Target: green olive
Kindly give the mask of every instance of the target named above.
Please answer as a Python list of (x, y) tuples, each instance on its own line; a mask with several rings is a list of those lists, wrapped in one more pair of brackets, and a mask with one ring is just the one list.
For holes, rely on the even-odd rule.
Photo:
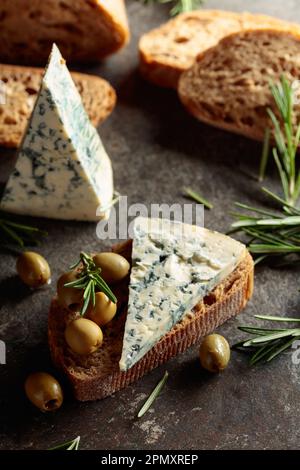
[(58, 302), (62, 307), (74, 310), (79, 309), (82, 302), (83, 294), (82, 290), (69, 287), (65, 287), (65, 284), (77, 280), (77, 275), (76, 271), (70, 271), (62, 274), (58, 280), (57, 285), (57, 292)]
[(200, 348), (199, 354), (202, 367), (206, 369), (211, 372), (219, 372), (225, 369), (229, 363), (230, 357), (230, 347), (226, 339), (222, 336), (218, 334), (212, 334), (205, 337), (202, 342)]
[(42, 411), (52, 411), (58, 409), (62, 405), (63, 401), (63, 393), (60, 385), (54, 377), (47, 373), (41, 372), (36, 372), (38, 373), (33, 373), (28, 376), (25, 382), (25, 391), (28, 398), (34, 405)]
[(16, 268), (19, 276), (24, 283), (30, 287), (37, 288), (49, 282), (51, 277), (51, 273), (49, 265), (47, 261), (39, 254), (34, 252), (26, 251), (21, 254), (17, 259)]
[(99, 326), (94, 322), (88, 319), (84, 318), (77, 318), (69, 323), (65, 331), (65, 339), (68, 345), (72, 351), (80, 355), (86, 355), (90, 354), (94, 352), (102, 345), (103, 339), (103, 335), (101, 330)]
[(117, 309), (117, 304), (113, 303), (103, 292), (97, 292), (95, 295), (95, 305), (90, 308), (86, 316), (98, 325), (103, 326), (112, 320), (116, 313)]
[(128, 261), (122, 256), (116, 253), (108, 252), (102, 252), (104, 253), (99, 253), (94, 256), (93, 259), (97, 267), (101, 267), (101, 276), (108, 284), (120, 281), (128, 275), (130, 269), (130, 265)]

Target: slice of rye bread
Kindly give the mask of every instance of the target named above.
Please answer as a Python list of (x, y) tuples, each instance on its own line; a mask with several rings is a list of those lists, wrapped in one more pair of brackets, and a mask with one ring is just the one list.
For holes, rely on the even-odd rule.
[(61, 51), (63, 56), (68, 62), (83, 63), (94, 62), (105, 57), (123, 47), (129, 41), (129, 31), (124, 0), (25, 0), (1, 0), (0, 17), (0, 62), (29, 65), (44, 65), (47, 61), (53, 42), (57, 44)]
[(198, 54), (214, 46), (227, 35), (244, 30), (266, 28), (278, 28), (282, 30), (300, 30), (300, 26), (272, 17), (248, 13), (238, 13), (219, 10), (200, 10), (187, 13), (183, 13), (159, 27), (143, 35), (139, 41), (140, 67), (142, 75), (151, 82), (159, 86), (177, 88), (179, 77), (184, 71), (191, 67)]
[[(237, 315), (245, 306), (253, 291), (253, 278), (254, 268), (253, 261), (248, 251), (245, 257), (231, 274), (200, 302), (138, 362), (131, 368), (125, 372), (119, 371), (119, 360), (121, 355), (124, 329), (126, 318), (126, 310), (128, 295), (128, 279), (114, 291), (118, 299), (119, 308), (118, 315), (104, 329), (104, 342), (102, 347), (94, 353), (88, 356), (80, 356), (72, 352), (64, 340), (64, 331), (67, 323), (79, 315), (75, 313), (60, 307), (56, 299), (52, 300), (48, 323), (48, 336), (51, 355), (54, 364), (65, 373), (70, 383), (76, 399), (83, 401), (102, 399), (127, 386), (155, 368), (199, 341), (201, 337), (210, 333), (230, 318)], [(112, 250), (123, 255), (130, 261), (132, 245), (131, 241), (118, 245)]]
[[(300, 79), (300, 35), (276, 30), (258, 30), (237, 33), (225, 38), (213, 48), (199, 55), (194, 64), (189, 70), (183, 73), (180, 79), (178, 89), (180, 99), (187, 109), (191, 113), (201, 121), (257, 140), (263, 140), (265, 130), (270, 124), (267, 108), (271, 108), (278, 115), (269, 85), (270, 81), (277, 83), (283, 74), (290, 83)], [(295, 103), (295, 127), (300, 118), (300, 103)]]
[[(19, 146), (23, 136), (39, 90), (43, 69), (0, 64), (0, 79), (4, 85), (2, 90), (5, 103), (0, 106), (0, 146), (15, 148)], [(114, 90), (108, 82), (100, 77), (73, 72), (72, 76), (82, 98), (84, 106), (92, 123), (96, 126), (105, 120), (110, 114), (114, 108), (116, 101), (116, 94)]]

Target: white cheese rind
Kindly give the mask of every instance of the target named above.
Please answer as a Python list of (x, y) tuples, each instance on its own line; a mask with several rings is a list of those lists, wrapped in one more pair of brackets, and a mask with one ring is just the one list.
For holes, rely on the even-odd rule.
[(7, 183), (1, 203), (1, 209), (11, 212), (28, 215), (62, 219), (81, 220), (97, 220), (96, 211), (99, 206), (108, 207), (113, 197), (113, 180), (111, 162), (104, 148), (96, 129), (92, 126), (84, 109), (78, 92), (58, 48), (54, 45), (42, 83), (38, 98), (20, 150), (15, 168)]
[(246, 253), (246, 249), (244, 245), (222, 234), (207, 229), (162, 219), (148, 219), (140, 217), (135, 220), (132, 256), (132, 268), (130, 277), (128, 311), (124, 334), (122, 356), (119, 364), (120, 370), (125, 371), (131, 367), (138, 361), (188, 312), (206, 295), (234, 270)]

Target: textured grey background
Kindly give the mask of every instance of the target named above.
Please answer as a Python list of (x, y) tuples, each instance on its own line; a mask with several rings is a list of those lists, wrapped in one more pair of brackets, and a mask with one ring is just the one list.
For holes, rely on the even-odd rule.
[[(253, 369), (249, 367), (245, 357), (234, 352), (229, 368), (221, 375), (213, 377), (199, 368), (196, 347), (153, 372), (132, 386), (101, 402), (78, 404), (68, 396), (62, 409), (52, 414), (41, 414), (26, 401), (23, 392), (23, 381), (28, 372), (36, 369), (51, 370), (46, 341), (47, 311), (58, 274), (69, 266), (81, 249), (90, 251), (104, 248), (95, 235), (95, 225), (42, 220), (34, 222), (50, 231), (40, 250), (49, 261), (53, 272), (52, 287), (29, 294), (15, 276), (15, 258), (7, 253), (0, 253), (0, 336), (9, 341), (7, 365), (0, 365), (0, 449), (44, 449), (80, 434), (83, 449), (284, 449), (300, 448), (299, 416), (300, 368), (292, 364), (290, 351), (274, 363)], [(183, 110), (174, 92), (155, 88), (140, 79), (137, 72), (137, 40), (142, 33), (166, 20), (168, 8), (164, 6), (144, 6), (133, 0), (127, 2), (132, 38), (129, 47), (100, 66), (89, 70), (107, 78), (117, 88), (118, 104), (113, 114), (101, 128), (100, 133), (113, 162), (116, 186), (121, 193), (129, 196), (129, 202), (184, 203), (181, 193), (182, 186), (192, 186), (214, 203), (215, 208), (206, 214), (206, 226), (225, 232), (231, 223), (229, 213), (235, 200), (260, 203), (262, 199), (258, 184), (250, 175), (256, 174), (261, 148), (259, 144), (198, 123)], [(253, 314), (259, 313), (299, 315), (299, 271), (277, 271), (260, 267), (256, 272), (255, 293), (253, 299), (239, 318), (228, 323), (219, 330), (232, 342), (240, 337), (236, 326), (246, 322), (254, 323)], [(299, 2), (295, 0), (275, 1), (207, 0), (206, 7), (267, 13), (300, 22)], [(135, 418), (136, 412), (166, 368), (170, 374), (169, 382), (150, 411), (139, 422)], [(12, 166), (14, 153), (1, 150), (0, 177), (3, 182)], [(276, 174), (271, 168), (266, 185), (278, 189)]]

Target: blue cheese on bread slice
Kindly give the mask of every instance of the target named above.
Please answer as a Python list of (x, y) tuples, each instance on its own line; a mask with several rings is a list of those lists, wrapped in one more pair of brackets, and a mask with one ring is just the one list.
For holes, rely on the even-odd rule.
[(129, 286), (129, 293), (128, 310), (124, 333), (122, 354), (119, 365), (121, 371), (125, 371), (133, 366), (137, 362), (178, 322), (202, 299), (233, 271), (246, 254), (246, 247), (239, 242), (229, 237), (214, 231), (199, 227), (163, 219), (149, 219), (140, 217), (135, 220), (133, 230), (132, 267)]
[(99, 220), (96, 212), (99, 207), (109, 207), (113, 196), (113, 179), (111, 163), (97, 131), (90, 122), (74, 83), (58, 48), (54, 44), (31, 118), (20, 149), (16, 165), (7, 183), (1, 203), (0, 208), (10, 212), (27, 215), (62, 219), (90, 221)]

